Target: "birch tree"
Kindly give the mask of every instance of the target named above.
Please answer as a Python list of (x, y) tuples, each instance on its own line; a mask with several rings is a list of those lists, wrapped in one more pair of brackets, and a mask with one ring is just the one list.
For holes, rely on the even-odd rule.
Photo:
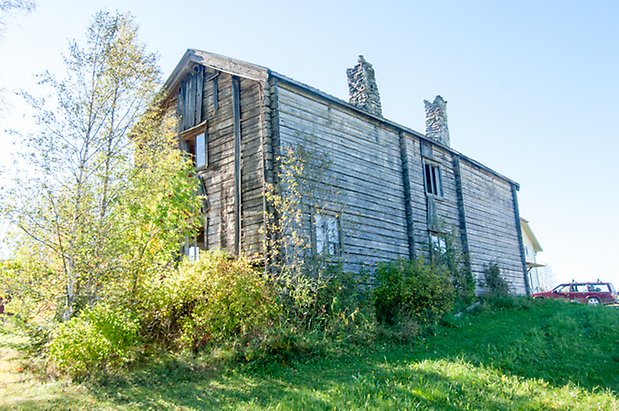
[(193, 196), (196, 183), (190, 177), (190, 166), (173, 147), (174, 126), (157, 102), (156, 90), (160, 81), (156, 55), (147, 51), (137, 38), (137, 28), (131, 16), (99, 12), (93, 18), (83, 46), (72, 41), (64, 59), (66, 74), (59, 79), (48, 73), (41, 77), (41, 84), (52, 88), (50, 99), (38, 99), (24, 94), (35, 110), (40, 132), (22, 137), (22, 154), (28, 167), (22, 173), (4, 208), (23, 235), (18, 245), (21, 255), (31, 255), (44, 266), (39, 275), (56, 277), (58, 305), (63, 321), (71, 318), (79, 307), (93, 304), (119, 290), (125, 291), (137, 286), (137, 279), (145, 264), (162, 263), (171, 262), (175, 239), (192, 230)]

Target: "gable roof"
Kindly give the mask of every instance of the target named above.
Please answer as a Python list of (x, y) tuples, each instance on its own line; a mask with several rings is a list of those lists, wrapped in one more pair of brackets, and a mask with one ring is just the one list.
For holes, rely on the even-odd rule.
[(427, 137), (421, 133), (380, 116), (373, 115), (347, 102), (313, 87), (280, 74), (265, 67), (214, 53), (193, 49), (188, 49), (183, 56), (164, 84), (163, 89), (168, 96), (172, 95), (174, 91), (178, 89), (180, 82), (192, 68), (194, 64), (200, 64), (230, 74), (257, 81), (266, 81), (271, 78), (276, 78), (338, 105), (343, 106), (359, 114), (378, 122), (415, 136), (440, 147), (458, 156), (473, 165), (498, 177), (515, 186), (516, 190), (519, 190), (519, 184), (490, 168), (450, 147), (437, 142)]
[(258, 81), (264, 81), (268, 79), (270, 71), (268, 68), (214, 53), (207, 52), (194, 49), (188, 49), (183, 56), (164, 84), (163, 89), (169, 94), (175, 90), (180, 81), (191, 68), (195, 64), (199, 64), (213, 68), (219, 71)]

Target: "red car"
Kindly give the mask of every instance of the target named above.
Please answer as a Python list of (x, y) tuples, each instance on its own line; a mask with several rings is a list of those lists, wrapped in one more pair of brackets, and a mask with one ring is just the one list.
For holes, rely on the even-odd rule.
[(581, 283), (572, 282), (572, 283), (561, 284), (555, 287), (552, 291), (536, 293), (532, 294), (532, 297), (541, 299), (546, 298), (566, 299), (575, 302), (585, 303), (590, 305), (613, 304), (619, 302), (619, 297), (612, 283), (596, 282), (591, 283), (587, 282)]

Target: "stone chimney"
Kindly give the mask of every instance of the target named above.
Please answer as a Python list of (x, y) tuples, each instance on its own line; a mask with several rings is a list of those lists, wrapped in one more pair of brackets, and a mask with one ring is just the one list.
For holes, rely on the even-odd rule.
[(374, 72), (372, 65), (365, 60), (362, 55), (360, 55), (356, 66), (347, 70), (348, 83), (350, 98), (349, 103), (371, 114), (382, 117), (382, 111), (380, 98)]
[(447, 102), (439, 95), (437, 95), (432, 103), (424, 99), (426, 118), (426, 136), (431, 139), (446, 146), (450, 146), (450, 141), (446, 109)]

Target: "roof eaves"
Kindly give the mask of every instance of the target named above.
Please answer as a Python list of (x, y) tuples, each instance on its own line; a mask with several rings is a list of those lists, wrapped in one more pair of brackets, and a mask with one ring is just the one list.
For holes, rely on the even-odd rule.
[(265, 67), (214, 53), (193, 49), (188, 49), (166, 81), (163, 87), (164, 92), (169, 96), (176, 89), (185, 72), (189, 70), (191, 62), (211, 67), (220, 71), (257, 81), (265, 81), (272, 77), (277, 78), (325, 99), (354, 111), (362, 115), (406, 133), (410, 134), (439, 147), (458, 156), (471, 164), (500, 178), (515, 186), (518, 191), (519, 184), (490, 168), (448, 146), (439, 143), (412, 129), (382, 117), (368, 113), (349, 103), (313, 87), (273, 71)]
[(306, 84), (293, 79), (272, 70), (268, 72), (273, 76), (290, 84), (303, 89), (311, 93), (326, 99), (332, 102), (345, 107), (358, 113), (399, 130), (417, 137), (434, 145), (438, 146), (451, 153), (465, 160), (473, 165), (494, 175), (502, 179), (515, 186), (518, 191), (520, 187), (518, 183), (473, 159), (448, 146), (439, 143), (431, 139), (419, 132), (390, 120), (369, 113), (347, 102)]
[(194, 49), (187, 49), (187, 50), (164, 84), (163, 89), (166, 94), (170, 95), (190, 67), (190, 63), (200, 64), (217, 70), (223, 72), (258, 81), (266, 81), (269, 77), (269, 70), (268, 68), (217, 54)]
[(200, 64), (211, 67), (217, 70), (253, 80), (260, 81), (266, 81), (269, 77), (269, 69), (262, 66), (236, 59), (231, 58), (214, 53), (206, 52), (199, 50), (192, 50), (196, 58), (194, 61)]
[(531, 241), (532, 244), (535, 252), (539, 252), (543, 251), (541, 245), (536, 237), (533, 232), (527, 220), (521, 217), (520, 221), (522, 227)]

